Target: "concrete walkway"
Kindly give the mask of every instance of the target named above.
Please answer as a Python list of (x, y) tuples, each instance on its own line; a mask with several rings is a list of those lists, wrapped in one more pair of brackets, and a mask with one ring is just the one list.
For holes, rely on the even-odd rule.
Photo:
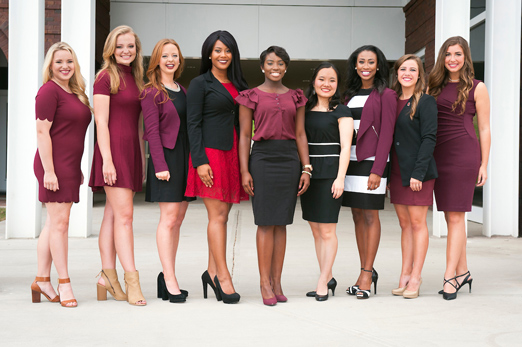
[[(238, 305), (225, 305), (215, 300), (212, 291), (208, 300), (203, 299), (200, 276), (207, 264), (206, 211), (201, 201), (192, 202), (183, 225), (177, 260), (177, 278), (182, 287), (191, 293), (185, 304), (171, 304), (156, 298), (156, 277), (161, 268), (155, 244), (155, 229), (160, 215), (157, 205), (143, 202), (143, 194), (136, 198), (135, 221), (135, 254), (143, 291), (148, 303), (147, 307), (136, 307), (110, 299), (106, 302), (96, 302), (95, 276), (100, 270), (97, 235), (103, 212), (103, 202), (96, 202), (93, 214), (93, 236), (86, 239), (70, 239), (69, 264), (72, 283), (79, 307), (75, 309), (66, 309), (48, 302), (31, 304), (30, 285), (36, 273), (36, 240), (5, 240), (5, 222), (0, 222), (0, 346), (9, 346), (250, 346), (522, 346), (522, 239), (473, 236), (468, 239), (468, 261), (474, 280), (471, 295), (465, 287), (454, 301), (445, 301), (436, 293), (441, 287), (445, 263), (445, 239), (431, 238), (424, 271), (420, 298), (412, 300), (392, 296), (390, 291), (397, 286), (401, 262), (399, 225), (391, 204), (381, 214), (382, 238), (375, 266), (379, 274), (377, 294), (368, 300), (358, 300), (346, 294), (345, 289), (356, 281), (359, 265), (350, 210), (342, 208), (338, 229), (339, 249), (333, 273), (339, 284), (335, 296), (323, 303), (304, 296), (306, 292), (314, 289), (319, 272), (310, 227), (301, 217), (298, 205), (294, 224), (288, 228), (287, 250), (283, 278), (283, 288), (290, 301), (271, 307), (263, 306), (260, 295), (255, 242), (255, 229), (250, 203), (242, 203), (231, 210), (228, 231), (228, 259), (236, 290), (242, 295)], [(471, 225), (470, 234), (480, 234), (480, 225)], [(52, 281), (57, 284), (57, 275), (53, 268)], [(119, 266), (120, 279), (123, 283), (123, 272)]]

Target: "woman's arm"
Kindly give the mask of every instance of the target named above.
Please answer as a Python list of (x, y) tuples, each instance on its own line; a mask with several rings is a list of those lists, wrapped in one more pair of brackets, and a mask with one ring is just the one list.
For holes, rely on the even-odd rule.
[(50, 129), (53, 123), (47, 120), (36, 119), (37, 137), (37, 144), (38, 150), (44, 171), (44, 187), (49, 190), (55, 191), (59, 190), (59, 186), (57, 177), (54, 170), (54, 166), (52, 154), (53, 149), (52, 146), (52, 141), (50, 135)]
[(239, 155), (240, 169), (242, 180), (242, 185), (245, 192), (252, 196), (254, 195), (253, 179), (249, 171), (249, 161), (252, 130), (253, 110), (243, 105), (239, 105), (239, 110), (240, 135), (239, 144)]
[(418, 191), (422, 190), (422, 184), (432, 158), (436, 143), (437, 123), (437, 114), (438, 112), (436, 102), (433, 97), (426, 95), (421, 98), (415, 116), (419, 117), (420, 133), (421, 142), (417, 154), (417, 158), (410, 179), (410, 188), (414, 191)]
[[(305, 108), (306, 107), (302, 106), (297, 109), (296, 116), (296, 140), (297, 148), (301, 164), (304, 165), (310, 165), (308, 143), (305, 130)], [(298, 196), (302, 195), (308, 188), (310, 184), (310, 175), (302, 172), (298, 188)]]
[(480, 144), (481, 154), (481, 163), (477, 180), (477, 186), (483, 186), (487, 179), (487, 167), (489, 158), (491, 141), (490, 124), (490, 103), (488, 91), (484, 83), (479, 83), (476, 88), (475, 93), (476, 111), (477, 115)]
[(145, 179), (146, 175), (145, 170), (146, 166), (145, 155), (145, 145), (143, 137), (144, 132), (143, 119), (143, 113), (140, 113), (140, 114), (138, 122), (138, 134), (139, 138), (140, 148), (142, 163), (142, 183)]
[(349, 164), (350, 159), (351, 145), (353, 134), (354, 125), (353, 118), (349, 117), (341, 117), (338, 121), (340, 137), (340, 141), (341, 149), (339, 159), (339, 167), (337, 177), (334, 182), (332, 186), (332, 190), (333, 198), (338, 199), (343, 194), (344, 190), (344, 183), (346, 174)]
[(368, 190), (375, 190), (380, 186), (381, 178), (383, 175), (393, 140), (393, 134), (396, 120), (397, 98), (396, 93), (390, 89), (386, 89), (381, 96), (381, 125), (374, 163), (368, 181)]
[(102, 169), (105, 183), (111, 186), (115, 183), (117, 179), (116, 170), (113, 163), (110, 145), (110, 136), (108, 126), (109, 119), (110, 95), (96, 94), (93, 97), (93, 104), (94, 114), (97, 130), (97, 141), (103, 161)]

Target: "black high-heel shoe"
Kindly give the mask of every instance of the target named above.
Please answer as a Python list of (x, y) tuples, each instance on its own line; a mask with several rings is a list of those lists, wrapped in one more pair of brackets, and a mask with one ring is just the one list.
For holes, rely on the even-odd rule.
[(223, 302), (227, 304), (233, 304), (239, 302), (240, 298), (240, 296), (236, 291), (232, 294), (228, 294), (224, 293), (221, 287), (218, 279), (216, 274), (214, 278), (215, 285), (219, 295)]
[(186, 301), (186, 296), (180, 289), (180, 294), (172, 294), (168, 291), (164, 277), (162, 271), (158, 276), (157, 282), (157, 286), (158, 298), (162, 298), (163, 301), (169, 300), (169, 302), (174, 303), (182, 303)]
[[(327, 290), (332, 290), (332, 296), (336, 295), (335, 294), (335, 290), (337, 285), (337, 281), (332, 276), (332, 278), (327, 284)], [(311, 292), (307, 292), (306, 295), (308, 297), (316, 297), (316, 291), (309, 291)]]
[[(456, 291), (453, 293), (448, 293), (443, 290), (442, 296), (443, 294), (443, 299), (448, 300), (452, 300), (457, 298), (457, 294), (459, 289), (459, 285), (457, 279), (458, 275), (454, 277), (449, 279), (446, 279), (444, 278), (443, 288), (445, 284), (448, 283), (455, 288)], [(452, 281), (455, 280), (456, 284), (455, 286), (451, 281)]]
[(374, 294), (376, 294), (376, 292), (378, 277), (379, 277), (378, 274), (374, 268), (372, 268), (372, 283), (374, 283)]
[[(164, 275), (162, 271), (158, 274), (157, 281), (157, 298), (161, 298), (164, 300), (168, 300), (168, 296), (164, 295), (163, 296), (163, 292), (162, 288), (166, 288), (166, 284), (164, 279)], [(188, 293), (189, 294), (187, 290), (180, 289), (180, 292), (186, 297), (188, 297)]]
[[(357, 291), (359, 290), (359, 286), (357, 285), (353, 285), (346, 289), (346, 293), (350, 295), (356, 295)], [(365, 269), (361, 267), (360, 269), (361, 271)], [(373, 274), (372, 275), (373, 277)]]
[(202, 281), (204, 298), (207, 299), (207, 289), (208, 289), (207, 285), (210, 285), (215, 294), (217, 301), (222, 301), (221, 297), (208, 272), (208, 270), (206, 270), (202, 275), (201, 277)]
[[(469, 284), (469, 293), (471, 293), (471, 288), (473, 280), (471, 277), (469, 269), (467, 272), (461, 275), (456, 276), (455, 278), (459, 278), (465, 276), (466, 276), (462, 283), (459, 283), (457, 280), (457, 293), (465, 284)], [(443, 289), (439, 291), (438, 294), (443, 294)]]

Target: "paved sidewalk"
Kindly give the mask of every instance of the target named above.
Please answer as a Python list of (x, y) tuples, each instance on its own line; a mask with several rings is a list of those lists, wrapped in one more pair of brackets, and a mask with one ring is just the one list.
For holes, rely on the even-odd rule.
[[(191, 293), (185, 304), (171, 304), (156, 298), (156, 277), (161, 268), (155, 244), (155, 229), (160, 215), (157, 205), (143, 202), (143, 195), (137, 195), (134, 224), (136, 263), (140, 273), (142, 289), (149, 304), (145, 307), (136, 307), (110, 299), (106, 302), (96, 302), (95, 276), (100, 270), (97, 236), (104, 204), (96, 201), (93, 213), (93, 236), (86, 239), (70, 239), (69, 261), (71, 281), (80, 306), (75, 309), (66, 309), (48, 302), (31, 304), (30, 285), (36, 273), (36, 240), (5, 240), (5, 222), (0, 222), (0, 346), (144, 346), (160, 345), (183, 346), (433, 346), (522, 346), (522, 239), (474, 236), (468, 239), (468, 262), (474, 278), (473, 293), (469, 294), (466, 286), (454, 301), (445, 301), (436, 293), (441, 287), (444, 269), (446, 240), (431, 237), (424, 271), (420, 298), (412, 300), (392, 296), (390, 291), (397, 286), (401, 262), (399, 225), (391, 204), (381, 214), (382, 238), (375, 266), (379, 274), (377, 294), (368, 300), (359, 300), (345, 294), (345, 289), (357, 279), (359, 265), (351, 214), (348, 208), (342, 208), (338, 229), (339, 249), (333, 273), (339, 284), (335, 296), (323, 303), (304, 296), (306, 292), (314, 289), (319, 272), (310, 228), (303, 219), (298, 205), (294, 224), (288, 228), (287, 250), (283, 278), (283, 288), (290, 301), (271, 307), (263, 306), (260, 295), (253, 218), (249, 202), (235, 205), (231, 212), (228, 230), (228, 259), (236, 289), (242, 296), (238, 305), (226, 305), (216, 301), (211, 290), (209, 299), (203, 299), (200, 276), (207, 264), (206, 211), (201, 201), (191, 203), (183, 226), (177, 259), (177, 278), (182, 287)], [(470, 235), (480, 235), (480, 225), (471, 224)], [(53, 268), (52, 281), (57, 284), (57, 275)], [(119, 266), (120, 281), (123, 282), (123, 272)]]

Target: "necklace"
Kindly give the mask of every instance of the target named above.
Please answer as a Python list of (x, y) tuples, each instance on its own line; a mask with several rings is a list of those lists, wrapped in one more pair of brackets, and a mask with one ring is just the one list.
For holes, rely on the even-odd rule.
[(72, 94), (72, 92), (69, 87), (68, 85), (67, 88), (65, 87), (54, 79), (52, 79), (53, 81), (54, 82), (61, 88), (66, 92), (70, 94)]
[(454, 80), (450, 78), (449, 77), (449, 81), (452, 82), (459, 82), (460, 79)]

